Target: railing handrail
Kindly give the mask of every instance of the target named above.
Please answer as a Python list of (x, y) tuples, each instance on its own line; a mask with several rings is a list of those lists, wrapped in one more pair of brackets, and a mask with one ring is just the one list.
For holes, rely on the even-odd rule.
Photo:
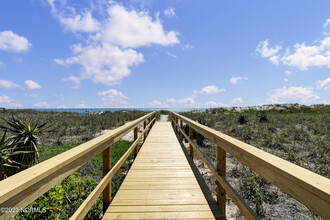
[(97, 199), (116, 172), (119, 170), (122, 165), (127, 159), (132, 152), (137, 146), (140, 140), (149, 129), (152, 125), (155, 120), (155, 117), (153, 120), (149, 122), (149, 123), (144, 130), (140, 135), (133, 143), (130, 147), (124, 154), (111, 169), (102, 179), (100, 182), (76, 211), (70, 218), (70, 220), (81, 219), (83, 219)]
[[(203, 161), (209, 168), (212, 173), (215, 177), (218, 182), (219, 182), (226, 192), (234, 202), (240, 210), (244, 216), (248, 219), (259, 219), (255, 212), (251, 209), (248, 205), (241, 197), (237, 192), (229, 183), (226, 179), (217, 169), (207, 157), (205, 154), (198, 146), (184, 131), (173, 119), (174, 126), (175, 126), (179, 129), (180, 135), (182, 134), (190, 144), (196, 151)], [(225, 214), (225, 210), (221, 210), (224, 214)]]
[(327, 178), (271, 154), (217, 131), (176, 113), (172, 112), (174, 116), (180, 119), (186, 124), (211, 141), (215, 143), (227, 152), (244, 164), (291, 196), (322, 217), (326, 219), (330, 216), (330, 180)]
[[(87, 142), (29, 168), (18, 173), (4, 180), (0, 181), (0, 207), (23, 208), (32, 202), (50, 189), (91, 159), (117, 141), (133, 129), (134, 129), (140, 124), (155, 114), (155, 112), (152, 112), (135, 120), (127, 123)], [(9, 218), (17, 212), (5, 212), (7, 213), (0, 212), (0, 218)]]

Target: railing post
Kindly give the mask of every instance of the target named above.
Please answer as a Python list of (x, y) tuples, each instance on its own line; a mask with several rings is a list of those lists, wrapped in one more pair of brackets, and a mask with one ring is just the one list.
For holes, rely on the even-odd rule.
[[(151, 115), (148, 119), (148, 123), (149, 125), (152, 120)], [(148, 133), (149, 135), (151, 128), (151, 124), (148, 129)]]
[[(112, 156), (111, 153), (112, 149), (112, 145), (111, 145), (103, 151), (103, 177), (107, 175), (111, 168), (111, 160)], [(111, 186), (112, 182), (111, 179), (109, 183), (106, 187), (103, 192), (103, 213), (105, 213), (107, 209), (110, 204), (111, 200)]]
[[(193, 142), (193, 137), (194, 139), (193, 134), (193, 128), (189, 126), (189, 137)], [(190, 142), (190, 155), (192, 159), (194, 157), (194, 153), (192, 144)]]
[[(138, 128), (137, 126), (134, 130), (134, 141), (137, 139), (138, 135)], [(137, 156), (138, 152), (138, 143), (134, 150), (134, 158)]]
[[(178, 117), (176, 115), (175, 120), (175, 121), (178, 126)], [(176, 126), (176, 130), (178, 133), (178, 128)]]
[[(146, 121), (145, 119), (143, 123), (144, 125), (144, 131), (146, 128)], [(143, 141), (147, 140), (146, 139), (147, 134), (146, 133), (148, 132), (145, 132), (144, 135), (144, 140)]]
[[(180, 121), (180, 128), (183, 129), (183, 122), (181, 118)], [(180, 140), (183, 141), (183, 134), (184, 133), (180, 132)]]
[[(218, 144), (217, 149), (217, 168), (222, 176), (225, 178), (226, 176), (226, 153)], [(223, 213), (225, 216), (226, 214), (226, 193), (222, 186), (221, 186), (219, 182), (217, 182), (217, 200), (219, 207)]]

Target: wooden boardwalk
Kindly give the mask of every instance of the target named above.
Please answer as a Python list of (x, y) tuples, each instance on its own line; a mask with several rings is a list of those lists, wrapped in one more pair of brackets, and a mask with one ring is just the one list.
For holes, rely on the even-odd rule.
[(203, 181), (192, 161), (184, 151), (176, 136), (170, 122), (156, 122), (149, 134), (131, 168), (117, 193), (106, 212), (103, 219), (223, 219), (223, 215), (207, 190), (206, 184), (203, 185)]
[[(67, 151), (0, 181), (0, 219), (8, 219), (30, 204), (98, 154), (103, 153), (103, 178), (75, 212), (70, 219), (75, 220), (82, 220), (96, 201), (103, 193), (103, 206), (106, 210), (103, 219), (225, 219), (219, 207), (226, 213), (226, 199), (228, 195), (247, 219), (260, 219), (248, 205), (226, 179), (226, 154), (229, 154), (290, 196), (301, 203), (324, 219), (329, 219), (330, 213), (330, 179), (312, 172), (236, 139), (176, 113), (172, 111), (172, 122), (178, 132), (174, 131), (170, 122), (156, 122), (156, 112), (152, 112)], [(111, 203), (111, 184), (113, 176), (121, 167), (133, 152), (137, 156), (130, 170), (117, 194)], [(217, 204), (213, 198), (203, 178), (196, 167), (192, 159), (195, 153), (210, 170), (217, 182)], [(111, 149), (114, 144), (130, 131), (134, 131), (134, 141), (113, 167)], [(212, 163), (194, 141), (194, 130), (216, 145), (217, 152), (216, 165)], [(189, 143), (189, 153), (180, 139), (184, 136)], [(143, 137), (144, 143), (138, 154), (138, 143)], [(143, 125), (143, 131), (138, 136), (138, 129), (139, 125)], [(184, 123), (189, 129), (188, 135), (183, 128)], [(145, 138), (150, 129), (149, 135)]]

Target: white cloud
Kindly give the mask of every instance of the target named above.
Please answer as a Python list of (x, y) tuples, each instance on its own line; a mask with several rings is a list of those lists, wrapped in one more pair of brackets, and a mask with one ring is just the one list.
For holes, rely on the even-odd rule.
[(236, 98), (235, 97), (232, 101), (232, 103), (243, 103), (243, 99), (240, 97)]
[(283, 87), (278, 89), (273, 90), (270, 95), (268, 102), (273, 103), (277, 103), (296, 102), (307, 103), (311, 103), (321, 98), (314, 92), (312, 87), (296, 87), (294, 86), (290, 87)]
[(21, 52), (29, 50), (29, 49), (32, 45), (25, 37), (21, 36), (18, 35), (11, 31), (7, 31), (9, 30), (0, 32), (0, 50), (10, 51), (17, 52)]
[(177, 55), (173, 54), (169, 52), (167, 52), (168, 55), (174, 58), (177, 58)]
[(212, 86), (206, 86), (201, 89), (201, 91), (199, 91), (199, 92), (195, 90), (194, 93), (197, 94), (215, 94), (219, 92), (225, 92), (225, 89), (223, 88), (220, 89), (215, 86), (211, 85)]
[(330, 90), (330, 77), (324, 80), (321, 80), (317, 82), (317, 86), (319, 89)]
[(34, 104), (35, 107), (40, 108), (50, 108), (51, 106), (49, 103), (45, 102), (42, 102)]
[[(115, 2), (111, 2), (107, 7), (107, 14), (104, 15), (105, 19), (99, 22), (101, 27), (96, 33), (88, 35), (85, 46), (81, 44), (76, 44), (71, 47), (74, 56), (64, 59), (53, 59), (57, 64), (65, 66), (66, 65), (79, 64), (82, 66), (80, 74), (74, 79), (71, 77), (65, 79), (65, 80), (74, 82), (79, 80), (90, 79), (95, 83), (110, 85), (118, 84), (125, 77), (129, 76), (131, 72), (130, 67), (144, 62), (143, 54), (138, 52), (132, 48), (156, 44), (164, 46), (174, 45), (180, 43), (177, 37), (178, 33), (171, 31), (165, 31), (161, 22), (157, 17), (154, 21), (146, 11), (137, 11), (133, 9), (129, 10)], [(72, 87), (78, 87), (79, 84), (75, 83)], [(52, 3), (53, 1), (48, 0)]]
[(149, 104), (151, 107), (162, 107), (163, 105), (164, 104), (156, 100), (155, 100), (153, 101)]
[(5, 65), (0, 59), (0, 68), (4, 67)]
[(24, 94), (25, 97), (30, 98), (38, 97), (38, 94)]
[(70, 108), (68, 106), (64, 105), (60, 105), (55, 108)]
[(110, 98), (118, 97), (123, 98), (128, 98), (122, 94), (124, 93), (118, 91), (114, 89), (111, 89), (106, 91), (100, 92), (99, 91), (98, 95)]
[(175, 99), (173, 98), (167, 99), (167, 102), (171, 104), (181, 104), (185, 106), (189, 106), (191, 107), (200, 105), (199, 103), (195, 103), (197, 102), (193, 99), (195, 98), (189, 97), (185, 97), (187, 98), (179, 99)]
[[(99, 30), (100, 28), (100, 24), (97, 20), (93, 18), (91, 13), (89, 10), (85, 9), (85, 11), (81, 14), (77, 14), (75, 8), (65, 5), (65, 1), (48, 0), (48, 2), (51, 8), (52, 15), (64, 26), (65, 30), (76, 32), (80, 31), (83, 32), (94, 32)], [(56, 1), (60, 3), (58, 7), (61, 7), (59, 11), (56, 5)]]
[(78, 77), (74, 76), (70, 76), (68, 77), (63, 79), (63, 81), (67, 82), (71, 82), (72, 84), (69, 86), (73, 89), (77, 89), (81, 87), (81, 79)]
[(319, 45), (307, 46), (303, 43), (301, 44), (297, 43), (294, 45), (295, 51), (296, 52), (291, 53), (287, 50), (288, 52), (283, 55), (280, 59), (283, 64), (286, 65), (296, 67), (302, 70), (308, 70), (309, 67), (316, 66), (325, 66), (330, 67), (330, 37), (327, 37), (322, 40)]
[(165, 16), (167, 16), (169, 18), (176, 16), (175, 9), (173, 8), (169, 8), (165, 10), (163, 11), (165, 12), (163, 12)]
[(330, 22), (330, 18), (328, 19), (327, 19), (325, 23), (323, 25), (324, 32), (322, 32), (326, 35), (330, 35), (330, 26), (329, 28), (330, 24), (329, 26)]
[[(320, 67), (325, 66), (330, 68), (330, 37), (326, 37), (313, 45), (306, 45), (305, 42), (301, 43), (296, 43), (293, 47), (295, 51), (291, 52), (289, 46), (286, 50), (282, 55), (278, 54), (282, 47), (279, 45), (272, 47), (268, 47), (268, 39), (261, 41), (258, 45), (256, 49), (261, 55), (262, 57), (267, 58), (274, 64), (278, 65), (280, 63), (284, 65), (289, 66), (295, 67), (305, 71), (312, 67)], [(330, 19), (327, 19), (323, 26), (326, 35), (330, 35)]]
[(248, 78), (246, 77), (232, 77), (230, 80), (231, 83), (233, 84), (237, 84), (239, 81), (244, 80), (248, 80)]
[(290, 81), (286, 78), (282, 79), (286, 82)]
[(55, 58), (54, 61), (56, 63), (63, 66), (68, 65), (65, 61), (61, 59)]
[(122, 6), (116, 4), (111, 6), (108, 10), (109, 18), (105, 23), (104, 29), (102, 35), (105, 42), (109, 42), (112, 44), (121, 46), (125, 48), (128, 47), (136, 47), (147, 46), (152, 44), (156, 44), (164, 46), (172, 45), (177, 44), (181, 41), (177, 38), (178, 33), (173, 31), (165, 32), (162, 24), (160, 20), (156, 19), (155, 21), (149, 16), (147, 12), (139, 12), (134, 10), (128, 11)]
[(205, 106), (208, 107), (229, 107), (227, 105), (220, 102), (219, 102), (210, 101), (206, 103)]
[(75, 106), (75, 108), (88, 108), (90, 107), (84, 104), (86, 103), (83, 102)]
[(269, 60), (275, 65), (279, 65), (280, 60), (280, 56), (278, 55), (274, 56), (269, 57)]
[(115, 107), (119, 107), (125, 105), (127, 105), (127, 103), (126, 99), (129, 99), (123, 93), (114, 89), (111, 89), (106, 91), (100, 92), (98, 92), (98, 95), (102, 97), (102, 101), (103, 101), (105, 105), (107, 105)]
[(28, 91), (29, 90), (41, 89), (41, 87), (37, 82), (30, 80), (26, 80), (24, 83), (27, 87)]
[(194, 99), (192, 98), (183, 98), (185, 99), (177, 100), (178, 103), (181, 103), (187, 105), (192, 105), (196, 103)]
[(0, 103), (1, 107), (12, 108), (21, 108), (22, 106), (20, 102), (16, 100), (14, 100), (5, 95), (1, 96), (0, 97)]
[(269, 58), (269, 60), (273, 63), (277, 65), (279, 62), (279, 57), (280, 56), (276, 55), (282, 48), (282, 46), (281, 45), (277, 45), (273, 47), (268, 48), (269, 42), (269, 41), (267, 38), (266, 40), (259, 42), (258, 47), (257, 45), (256, 51), (260, 53), (263, 58)]
[[(23, 87), (19, 85), (9, 81), (5, 80), (0, 80), (0, 87), (7, 88), (7, 89), (18, 88), (24, 89)], [(31, 90), (39, 89), (42, 87), (39, 84), (31, 80), (27, 80), (24, 82), (27, 87), (26, 88), (26, 89)]]
[(20, 87), (19, 85), (9, 81), (5, 80), (0, 80), (0, 87), (2, 87), (8, 89), (16, 88), (20, 88)]
[(67, 64), (74, 64), (76, 63), (82, 65), (83, 73), (82, 71), (81, 77), (69, 77), (68, 79), (74, 82), (81, 79), (92, 78), (93, 82), (96, 83), (111, 85), (119, 83), (121, 79), (130, 75), (131, 71), (129, 67), (133, 65), (136, 65), (144, 61), (142, 53), (138, 53), (134, 50), (130, 49), (123, 50), (116, 46), (113, 46), (109, 44), (97, 45), (99, 46), (92, 45), (82, 48), (80, 48), (82, 52), (74, 57), (69, 58), (64, 61)]
[(292, 71), (285, 71), (286, 76), (287, 75), (291, 75), (292, 73)]
[(188, 49), (192, 49), (194, 47), (190, 44), (189, 43), (185, 44), (182, 48), (184, 50)]

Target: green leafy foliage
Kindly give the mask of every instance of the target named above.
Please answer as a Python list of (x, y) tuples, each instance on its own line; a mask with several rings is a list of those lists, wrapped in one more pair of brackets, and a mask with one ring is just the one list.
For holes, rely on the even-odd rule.
[[(35, 208), (35, 210), (40, 210), (40, 212), (22, 212), (13, 217), (12, 219), (69, 219), (79, 207), (92, 191), (96, 187), (97, 183), (95, 180), (89, 177), (83, 177), (77, 172), (68, 177), (60, 183), (47, 192), (41, 197), (29, 205), (29, 206), (26, 210)], [(85, 218), (86, 219), (94, 219), (101, 214), (100, 211), (101, 202), (100, 197), (93, 206)]]
[[(75, 172), (60, 183), (55, 186), (42, 196), (32, 203), (25, 209), (29, 210), (31, 208), (39, 209), (42, 212), (20, 212), (11, 219), (69, 219), (82, 203), (95, 188), (102, 177), (102, 152), (96, 156), (96, 157), (89, 161)], [(57, 146), (45, 146), (40, 152), (40, 162), (41, 162), (77, 146), (82, 143), (70, 143), (68, 144), (64, 144)], [(125, 173), (129, 168), (132, 162), (133, 154), (131, 154), (127, 160), (127, 162), (123, 164), (120, 171), (116, 173), (112, 180), (112, 194), (115, 195), (125, 177)], [(112, 147), (112, 165), (114, 165), (122, 156), (133, 143), (129, 141), (117, 141)], [(102, 215), (102, 195), (101, 195), (90, 210), (85, 218), (86, 219), (99, 219)]]
[[(17, 118), (19, 118), (26, 123), (33, 123), (37, 120), (38, 121), (48, 122), (48, 125), (52, 127), (52, 132), (50, 136), (45, 136), (41, 139), (42, 145), (60, 145), (64, 143), (77, 143), (89, 140), (95, 137), (95, 135), (103, 130), (110, 129), (123, 125), (127, 122), (134, 120), (148, 113), (143, 111), (124, 111), (126, 110), (112, 112), (108, 111), (103, 112), (87, 113), (58, 112), (52, 112), (24, 109), (22, 110), (8, 110), (4, 113), (2, 113), (2, 117), (6, 120), (10, 120), (13, 114)], [(5, 121), (0, 120), (0, 125), (6, 125)]]
[[(8, 163), (1, 163), (1, 170), (3, 174), (2, 177), (10, 176), (21, 170), (25, 169), (32, 165), (39, 160), (38, 146), (39, 138), (38, 136), (42, 134), (46, 131), (45, 128), (46, 123), (38, 124), (40, 123), (27, 123), (18, 118), (12, 116), (11, 121), (5, 119), (6, 125), (0, 125), (0, 129), (4, 130), (4, 134), (1, 141), (1, 153), (7, 162)], [(5, 140), (6, 134), (8, 130), (12, 136)]]
[(238, 123), (242, 125), (247, 123), (248, 121), (248, 120), (247, 116), (243, 115), (240, 115), (238, 119)]

